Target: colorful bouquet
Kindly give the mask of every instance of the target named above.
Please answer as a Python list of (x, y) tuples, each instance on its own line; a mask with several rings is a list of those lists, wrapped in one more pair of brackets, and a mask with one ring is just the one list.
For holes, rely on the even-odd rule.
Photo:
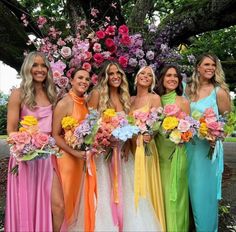
[[(38, 123), (37, 119), (33, 116), (27, 115), (29, 116), (24, 116), (20, 123), (21, 126), (18, 132), (14, 132), (10, 134), (7, 140), (10, 146), (10, 154), (14, 156), (17, 162), (34, 160), (37, 159), (44, 159), (48, 158), (52, 154), (60, 156), (57, 149), (55, 141), (50, 135), (40, 132), (38, 127)], [(18, 164), (10, 171), (14, 174), (18, 174)]]
[[(164, 118), (162, 124), (162, 132), (173, 142), (178, 145), (184, 144), (184, 143), (192, 141), (193, 142), (192, 138), (197, 133), (199, 126), (199, 122), (193, 118), (189, 116), (184, 112), (175, 104), (169, 104), (164, 107), (163, 112)], [(172, 156), (169, 157), (172, 158)]]
[(74, 149), (79, 150), (83, 150), (85, 151), (91, 149), (91, 146), (93, 142), (95, 135), (98, 129), (98, 125), (97, 123), (99, 116), (99, 115), (98, 111), (90, 109), (89, 112), (84, 120), (79, 124), (77, 120), (71, 116), (67, 116), (63, 118), (61, 124), (62, 124), (62, 128), (65, 130), (65, 134), (64, 138), (67, 144)]
[(95, 149), (97, 149), (98, 154), (100, 153), (104, 153), (104, 151), (107, 151), (107, 156), (106, 158), (110, 157), (111, 151), (111, 147), (112, 143), (119, 142), (124, 142), (131, 138), (132, 138), (133, 135), (138, 133), (139, 131), (138, 127), (132, 124), (132, 120), (130, 117), (123, 113), (118, 113), (113, 109), (107, 109), (103, 114), (99, 122), (99, 127), (96, 135), (95, 136), (94, 143), (93, 145)]
[[(193, 113), (193, 117), (198, 120), (200, 124), (198, 132), (198, 137), (201, 139), (205, 139), (209, 141), (214, 143), (215, 141), (224, 140), (224, 139), (227, 135), (232, 133), (235, 127), (236, 119), (235, 113), (231, 112), (232, 113), (227, 113), (223, 116), (220, 115), (218, 118), (216, 114), (212, 108), (208, 108), (202, 113), (195, 111)], [(209, 159), (213, 159), (213, 154), (215, 149), (214, 146), (210, 146), (210, 149), (208, 155)]]
[[(134, 111), (132, 116), (134, 120), (134, 124), (139, 128), (139, 133), (143, 134), (147, 134), (152, 135), (156, 132), (157, 132), (160, 126), (161, 122), (163, 118), (162, 111), (163, 113), (163, 108), (161, 107), (155, 108), (157, 107), (154, 107), (150, 109), (151, 110), (146, 112), (142, 111)], [(151, 155), (151, 153), (148, 149), (148, 146), (145, 146), (148, 144), (144, 144), (145, 148), (145, 154), (147, 155)]]

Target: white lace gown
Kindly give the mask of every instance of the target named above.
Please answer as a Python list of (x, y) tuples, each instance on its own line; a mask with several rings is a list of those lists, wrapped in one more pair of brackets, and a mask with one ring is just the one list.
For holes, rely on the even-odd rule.
[[(130, 154), (128, 162), (122, 161), (122, 180), (123, 184), (122, 188), (123, 194), (123, 231), (128, 231), (132, 232), (137, 231), (161, 231), (161, 227), (150, 201), (147, 199), (140, 199), (139, 201), (138, 210), (135, 209), (134, 200), (134, 160)], [(98, 188), (98, 195), (96, 216), (95, 231), (119, 231), (118, 226), (114, 225), (112, 215), (111, 207), (110, 203), (111, 193), (111, 181), (110, 177), (108, 164), (105, 160), (103, 156), (99, 156), (96, 161), (97, 168)]]

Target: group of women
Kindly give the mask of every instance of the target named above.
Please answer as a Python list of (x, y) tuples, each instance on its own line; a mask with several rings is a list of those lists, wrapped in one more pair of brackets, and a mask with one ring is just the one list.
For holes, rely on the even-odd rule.
[[(83, 169), (86, 152), (75, 150), (66, 144), (61, 123), (62, 118), (69, 115), (74, 117), (80, 122), (85, 118), (89, 107), (96, 109), (101, 113), (111, 107), (117, 112), (128, 114), (136, 112), (147, 112), (153, 107), (164, 106), (168, 104), (177, 104), (187, 115), (196, 110), (203, 112), (207, 107), (212, 107), (217, 115), (231, 110), (229, 91), (224, 81), (224, 76), (219, 59), (211, 54), (203, 54), (196, 63), (195, 69), (190, 82), (186, 84), (182, 83), (182, 75), (176, 65), (168, 65), (164, 67), (156, 78), (152, 68), (148, 66), (142, 67), (135, 76), (136, 95), (130, 97), (128, 84), (125, 73), (117, 63), (111, 61), (105, 64), (99, 75), (99, 83), (91, 92), (88, 97), (84, 96), (90, 85), (90, 74), (82, 69), (76, 69), (71, 77), (71, 89), (67, 95), (57, 102), (50, 66), (44, 55), (38, 52), (31, 52), (25, 59), (21, 71), (22, 82), (20, 88), (13, 90), (9, 100), (7, 130), (9, 134), (18, 130), (18, 122), (24, 115), (33, 115), (39, 120), (40, 131), (53, 135), (63, 154), (60, 158), (54, 157), (26, 162), (20, 162), (18, 176), (8, 173), (7, 196), (5, 222), (5, 231), (174, 231), (179, 232), (190, 231), (190, 211), (192, 211), (195, 231), (217, 231), (218, 225), (218, 201), (221, 196), (221, 173), (219, 169), (223, 161), (223, 149), (216, 141), (209, 142), (194, 137), (195, 145), (177, 146), (160, 133), (153, 135), (145, 134), (137, 136), (123, 145), (115, 141), (111, 144), (113, 150), (119, 149), (115, 162), (119, 170), (118, 179), (118, 193), (113, 191), (114, 186), (113, 179), (114, 166), (101, 155), (91, 157), (91, 167), (97, 167), (93, 171), (95, 179), (87, 176)], [(137, 159), (142, 159), (140, 155), (142, 148), (141, 144), (146, 144), (151, 152), (151, 156), (144, 156), (145, 168), (145, 173), (142, 177), (145, 184), (143, 190), (137, 188), (141, 171), (135, 172)], [(216, 160), (212, 162), (207, 156), (210, 146), (216, 146), (218, 153)], [(9, 171), (15, 164), (15, 160), (11, 155), (9, 163)], [(173, 158), (169, 160), (169, 156), (174, 152)], [(86, 198), (89, 194), (88, 204)]]

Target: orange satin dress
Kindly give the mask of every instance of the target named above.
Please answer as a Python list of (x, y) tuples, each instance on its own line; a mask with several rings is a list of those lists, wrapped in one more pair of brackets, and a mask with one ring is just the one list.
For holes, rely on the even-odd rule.
[[(62, 182), (62, 186), (63, 190), (65, 206), (65, 215), (67, 226), (70, 226), (73, 220), (74, 212), (76, 209), (80, 195), (82, 192), (81, 188), (83, 183), (82, 183), (85, 173), (83, 169), (84, 167), (84, 162), (83, 160), (63, 151), (63, 156), (57, 159), (58, 167)], [(79, 97), (71, 90), (69, 93), (70, 97), (73, 99), (74, 103), (72, 114), (71, 116), (75, 118), (80, 122), (85, 119), (85, 117), (88, 111), (85, 101), (83, 97)]]

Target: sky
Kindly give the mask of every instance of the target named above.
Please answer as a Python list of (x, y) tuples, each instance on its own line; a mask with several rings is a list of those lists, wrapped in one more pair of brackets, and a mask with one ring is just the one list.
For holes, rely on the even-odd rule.
[(10, 93), (10, 89), (14, 86), (19, 87), (19, 85), (21, 81), (20, 79), (17, 79), (17, 71), (9, 66), (5, 64), (1, 61), (0, 62), (0, 92), (3, 92), (4, 94), (8, 94)]

